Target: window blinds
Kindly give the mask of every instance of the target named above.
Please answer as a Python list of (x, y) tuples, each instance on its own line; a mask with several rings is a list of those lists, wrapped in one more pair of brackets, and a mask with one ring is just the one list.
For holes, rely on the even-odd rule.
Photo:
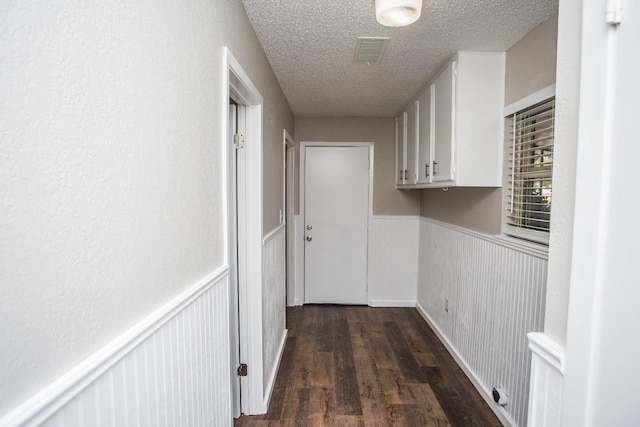
[(553, 159), (555, 98), (553, 97), (520, 111), (508, 118), (508, 125), (511, 130), (511, 142), (508, 157), (508, 179), (507, 216), (504, 233), (548, 245), (552, 196), (552, 175)]

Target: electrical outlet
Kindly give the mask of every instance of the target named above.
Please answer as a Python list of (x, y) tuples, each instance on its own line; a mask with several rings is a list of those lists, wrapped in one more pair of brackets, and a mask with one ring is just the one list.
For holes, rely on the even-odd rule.
[(445, 312), (447, 312), (448, 314), (449, 310), (449, 302), (448, 298), (446, 299), (445, 300), (445, 308), (444, 306)]
[(509, 402), (509, 397), (504, 390), (500, 387), (494, 387), (492, 391), (493, 398), (496, 403), (501, 406), (507, 406)]

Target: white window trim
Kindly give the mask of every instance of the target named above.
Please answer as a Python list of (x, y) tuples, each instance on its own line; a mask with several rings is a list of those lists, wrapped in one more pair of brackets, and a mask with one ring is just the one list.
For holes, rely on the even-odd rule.
[[(537, 251), (544, 247), (548, 247), (550, 232), (545, 232), (518, 228), (508, 225), (503, 217), (502, 224), (502, 238), (513, 243), (517, 242), (524, 247), (534, 247)], [(555, 96), (556, 92), (556, 85), (552, 84), (505, 107), (503, 114), (505, 118), (512, 116), (516, 113)]]
[(555, 96), (556, 92), (556, 84), (551, 85), (546, 87), (505, 107), (503, 117), (511, 116), (516, 113), (533, 105)]

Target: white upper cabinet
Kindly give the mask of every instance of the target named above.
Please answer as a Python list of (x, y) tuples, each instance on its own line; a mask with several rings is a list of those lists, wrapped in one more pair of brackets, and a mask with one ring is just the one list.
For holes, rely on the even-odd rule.
[[(504, 52), (460, 52), (419, 95), (416, 100), (411, 102), (403, 114), (405, 129), (402, 149), (404, 163), (402, 168), (414, 171), (401, 182), (396, 181), (397, 186), (404, 188), (420, 188), (457, 186), (472, 187), (497, 187), (502, 185), (502, 168), (505, 56)], [(416, 138), (412, 138), (410, 117), (412, 109), (416, 113), (414, 126)]]
[(396, 185), (403, 185), (407, 182), (405, 181), (406, 173), (405, 167), (406, 161), (406, 113), (402, 112), (396, 119)]
[(410, 185), (416, 183), (416, 159), (418, 123), (417, 118), (417, 100), (408, 106), (407, 109), (396, 118), (396, 185)]
[(409, 105), (406, 111), (406, 158), (405, 171), (406, 169), (405, 180), (405, 184), (415, 184), (417, 181), (417, 176), (416, 169), (417, 161), (416, 156), (418, 136), (418, 120), (417, 116), (418, 102), (416, 101)]
[(418, 146), (416, 155), (417, 159), (417, 184), (427, 184), (432, 182), (431, 168), (433, 160), (432, 155), (432, 150), (434, 134), (434, 130), (432, 124), (432, 107), (434, 100), (433, 93), (433, 85), (429, 85), (420, 96), (417, 101), (418, 107)]
[(432, 166), (431, 170), (433, 183), (454, 180), (454, 140), (455, 130), (454, 126), (456, 89), (455, 82), (456, 62), (454, 61), (448, 65), (445, 69), (436, 79), (433, 84), (434, 102), (434, 109), (432, 112), (432, 126), (434, 127), (433, 150)]

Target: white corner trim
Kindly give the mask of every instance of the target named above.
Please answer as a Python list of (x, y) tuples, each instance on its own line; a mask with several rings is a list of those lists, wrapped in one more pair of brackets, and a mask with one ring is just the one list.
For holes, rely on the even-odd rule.
[(564, 370), (565, 352), (564, 348), (551, 339), (543, 333), (539, 332), (532, 332), (527, 334), (527, 337), (529, 341), (529, 347), (532, 352), (543, 360), (549, 365), (553, 367), (564, 376)]
[(433, 224), (475, 237), (492, 243), (501, 246), (526, 254), (542, 259), (548, 260), (548, 248), (540, 245), (526, 243), (509, 237), (498, 235), (490, 235), (462, 227), (426, 217), (420, 216), (420, 221)]
[(276, 236), (281, 232), (285, 230), (286, 226), (286, 222), (278, 226), (270, 232), (265, 236), (263, 238), (263, 245), (265, 245)]
[(278, 350), (278, 355), (276, 361), (270, 374), (265, 392), (264, 403), (264, 412), (266, 413), (269, 407), (270, 399), (271, 399), (276, 379), (278, 373), (287, 339), (288, 334), (288, 330), (285, 329), (281, 338)]
[(480, 381), (474, 371), (469, 367), (461, 356), (457, 352), (454, 347), (433, 321), (419, 302), (416, 302), (416, 308), (425, 321), (434, 332), (457, 363), (461, 368), (477, 390), (504, 426), (511, 427), (515, 426), (514, 421), (509, 417), (507, 413), (502, 411), (501, 408), (496, 405), (488, 391)]
[(368, 304), (372, 307), (416, 307), (416, 300), (370, 300)]
[(504, 108), (504, 113), (503, 113), (505, 117), (510, 116), (520, 111), (537, 103), (545, 100), (555, 95), (556, 91), (556, 83), (550, 85), (509, 105)]
[(229, 268), (225, 265), (210, 273), (186, 290), (169, 301), (102, 348), (10, 412), (0, 420), (0, 426), (12, 426), (44, 421), (48, 417), (64, 406), (109, 369), (115, 365), (132, 350), (179, 313), (187, 306), (208, 290), (224, 279), (229, 273)]

